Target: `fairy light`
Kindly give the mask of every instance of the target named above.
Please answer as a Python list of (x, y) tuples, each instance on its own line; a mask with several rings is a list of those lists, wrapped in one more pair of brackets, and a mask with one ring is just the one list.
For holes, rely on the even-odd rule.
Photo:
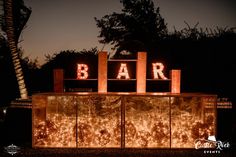
[(126, 79), (130, 79), (128, 72), (128, 71), (126, 63), (121, 63), (121, 64), (118, 75), (117, 74), (117, 79), (121, 79), (123, 77)]
[(87, 79), (88, 77), (88, 66), (85, 64), (77, 64), (77, 79)]
[[(194, 147), (194, 141), (199, 138), (202, 139), (214, 134), (214, 124), (203, 123), (200, 119), (195, 117), (187, 112), (187, 111), (176, 117), (172, 121), (171, 127), (169, 123), (169, 116), (162, 112), (158, 112), (158, 116), (156, 110), (154, 110), (146, 114), (141, 115), (137, 120), (131, 115), (126, 117), (125, 128), (125, 145), (128, 147), (169, 147), (170, 137), (171, 137), (171, 146), (173, 148), (183, 147), (188, 148)], [(34, 145), (44, 147), (76, 147), (76, 142), (78, 143), (78, 147), (120, 147), (121, 131), (121, 122), (116, 120), (117, 119), (101, 118), (97, 117), (93, 118), (87, 116), (83, 116), (78, 119), (78, 124), (76, 129), (76, 118), (56, 114), (48, 116), (47, 121), (35, 119), (36, 125), (34, 129)], [(78, 136), (76, 141), (76, 131)], [(170, 135), (170, 126), (171, 128), (171, 136)], [(193, 135), (197, 136), (194, 139)]]
[[(35, 119), (34, 138), (34, 145), (41, 147), (76, 147), (76, 143), (78, 143), (78, 147), (120, 147), (120, 123), (114, 116), (113, 120), (101, 118), (95, 117), (97, 118), (92, 118), (87, 115), (82, 116), (77, 120), (78, 122), (76, 126), (76, 118), (67, 116), (60, 114), (49, 114), (46, 121), (38, 120), (40, 119)], [(76, 131), (77, 133), (77, 140), (76, 137)], [(114, 121), (118, 121), (115, 124)]]
[[(125, 148), (133, 147), (142, 148), (146, 147), (151, 148), (169, 148), (171, 143), (171, 148), (194, 148), (194, 141), (197, 139), (207, 139), (209, 136), (214, 135), (215, 124), (213, 111), (204, 113), (205, 121), (202, 117), (202, 114), (197, 115), (194, 111), (190, 111), (185, 109), (181, 109), (172, 102), (172, 109), (171, 116), (168, 107), (168, 99), (155, 100), (150, 98), (149, 101), (154, 107), (146, 112), (141, 109), (132, 107), (132, 103), (134, 106), (139, 103), (136, 101), (127, 102), (127, 106), (125, 110), (125, 125), (121, 125), (120, 116), (112, 116), (111, 112), (115, 110), (108, 110), (104, 108), (102, 112), (106, 113), (106, 116), (100, 116), (95, 113), (96, 109), (91, 106), (89, 102), (89, 109), (81, 111), (77, 118), (76, 115), (66, 114), (73, 108), (69, 108), (62, 113), (47, 112), (46, 120), (42, 120), (40, 116), (33, 119), (34, 124), (33, 133), (33, 145), (37, 147), (77, 147), (81, 148), (104, 147), (112, 147), (119, 148), (121, 144), (121, 128), (124, 127), (125, 133)], [(190, 103), (196, 104), (194, 101)], [(171, 125), (170, 122), (170, 117), (171, 119)]]
[(152, 63), (153, 69), (154, 79), (159, 79), (158, 75), (159, 75), (161, 79), (166, 80), (167, 79), (164, 74), (163, 72), (164, 68), (164, 65), (161, 63)]

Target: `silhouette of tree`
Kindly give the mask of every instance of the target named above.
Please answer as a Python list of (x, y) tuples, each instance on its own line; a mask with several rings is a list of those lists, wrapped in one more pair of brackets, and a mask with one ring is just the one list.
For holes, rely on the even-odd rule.
[(235, 82), (234, 80), (236, 79), (232, 72), (236, 70), (235, 58), (233, 57), (235, 49), (236, 35), (235, 28), (227, 28), (229, 27), (212, 29), (206, 28), (207, 29), (198, 28), (197, 24), (193, 27), (188, 26), (180, 31), (175, 30), (174, 32), (169, 34), (165, 39), (163, 39), (159, 45), (159, 50), (157, 54), (152, 54), (151, 58), (160, 58), (164, 60), (171, 69), (180, 69), (183, 71), (182, 76), (182, 87), (183, 91), (188, 92), (193, 92), (197, 91), (209, 93), (215, 93), (220, 97), (224, 96), (229, 98), (235, 101), (235, 98), (232, 93)]
[(122, 0), (120, 1), (123, 5), (122, 13), (115, 13), (108, 15), (106, 15), (100, 19), (95, 18), (96, 23), (97, 27), (101, 29), (98, 37), (101, 38), (100, 43), (107, 44), (112, 44), (117, 50), (117, 54), (123, 50), (127, 50), (131, 52), (144, 51), (150, 52), (154, 52), (155, 44), (167, 34), (167, 28), (166, 24), (160, 14), (160, 9), (154, 7), (154, 3), (150, 0)]

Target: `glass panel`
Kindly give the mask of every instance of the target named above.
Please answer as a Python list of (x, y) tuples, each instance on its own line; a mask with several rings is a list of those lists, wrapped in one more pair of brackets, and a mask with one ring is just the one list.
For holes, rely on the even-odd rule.
[(76, 113), (74, 99), (72, 96), (45, 96), (46, 99), (47, 97), (46, 116), (46, 120), (42, 121), (39, 122), (36, 128), (37, 128), (37, 136), (35, 139), (40, 142), (40, 146), (47, 147), (76, 147), (75, 133), (76, 119)]
[(121, 96), (104, 96), (99, 95), (99, 96), (77, 96), (78, 110), (77, 135), (77, 139), (78, 147), (120, 147), (121, 143)]
[(32, 128), (33, 134), (32, 139), (33, 137), (32, 144), (33, 146), (37, 147), (41, 147), (45, 146), (44, 140), (45, 136), (45, 131), (44, 126), (46, 119), (46, 108), (47, 100), (45, 96), (41, 96), (37, 95), (38, 96), (33, 96), (32, 101), (32, 120), (33, 121), (32, 124), (33, 130)]
[(153, 148), (157, 147), (159, 148), (166, 147), (170, 147), (170, 119), (169, 97), (157, 97), (135, 96), (131, 96), (125, 98), (125, 126), (125, 147), (144, 147)]
[(215, 118), (212, 114), (214, 115), (214, 110), (209, 111), (210, 113), (211, 114), (205, 113), (204, 115), (204, 104), (201, 96), (197, 97), (193, 97), (192, 96), (188, 97), (172, 97), (171, 100), (171, 147), (174, 148), (194, 148), (196, 140), (200, 139), (207, 140), (209, 136), (210, 136), (214, 135), (214, 131), (215, 127), (213, 122)]

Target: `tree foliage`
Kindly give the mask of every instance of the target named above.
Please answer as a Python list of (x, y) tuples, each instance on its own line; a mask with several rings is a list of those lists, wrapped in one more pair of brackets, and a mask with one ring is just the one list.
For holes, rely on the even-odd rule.
[(119, 52), (123, 50), (127, 50), (131, 52), (144, 51), (153, 51), (153, 45), (157, 43), (162, 38), (167, 34), (167, 28), (166, 24), (164, 20), (161, 16), (159, 7), (155, 9), (154, 3), (150, 0), (123, 0), (119, 1), (124, 5), (121, 13), (113, 13), (109, 15), (106, 15), (100, 19), (95, 18), (96, 22), (98, 28), (100, 28), (100, 33), (98, 37), (101, 38), (100, 43), (107, 44), (112, 44), (118, 49), (117, 52)]
[[(27, 21), (28, 21), (32, 11), (31, 8), (30, 8), (25, 5), (23, 0), (12, 0), (13, 2), (12, 1), (13, 6), (12, 7), (13, 15), (14, 33), (15, 37), (15, 41), (18, 43), (19, 38), (23, 30), (26, 26)], [(2, 31), (6, 32), (6, 20), (3, 18), (1, 21), (1, 27)], [(5, 1), (3, 0), (3, 5), (5, 5)], [(6, 11), (4, 8), (4, 12)]]

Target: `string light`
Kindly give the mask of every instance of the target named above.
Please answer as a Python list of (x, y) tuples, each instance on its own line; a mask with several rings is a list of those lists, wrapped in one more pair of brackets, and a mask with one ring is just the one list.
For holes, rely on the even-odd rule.
[[(55, 116), (50, 116), (49, 120), (45, 121), (37, 120), (37, 124), (34, 129), (34, 145), (44, 147), (76, 147), (76, 142), (78, 143), (78, 147), (120, 147), (121, 131), (121, 127), (120, 122), (113, 123), (114, 119), (109, 121), (100, 119), (94, 120), (82, 118), (78, 122), (77, 130), (76, 128), (76, 119), (64, 116), (54, 115)], [(128, 116), (125, 126), (125, 145), (128, 147), (169, 147), (170, 137), (170, 133), (169, 118), (163, 113), (157, 116), (154, 111), (143, 115), (137, 120), (133, 117)], [(194, 141), (199, 138), (202, 139), (207, 139), (208, 136), (213, 135), (214, 131), (214, 124), (202, 123), (201, 119), (194, 118), (187, 112), (180, 115), (172, 120), (171, 129), (171, 146), (174, 148), (180, 147), (184, 147), (189, 148), (194, 147)], [(76, 138), (76, 132), (77, 131), (77, 141)]]
[[(164, 66), (162, 63), (156, 62), (158, 63), (152, 63), (153, 73), (154, 80), (155, 79), (160, 79), (158, 78), (165, 80), (169, 78), (165, 77), (164, 72), (163, 74)], [(88, 65), (84, 64), (77, 64), (77, 79), (87, 79), (88, 77)], [(122, 79), (122, 78), (126, 79), (130, 79), (130, 77), (128, 71), (127, 64), (125, 63), (121, 63), (119, 71), (117, 77), (117, 79)]]
[[(90, 106), (87, 110), (84, 104), (82, 110), (78, 117), (64, 114), (74, 109), (72, 108), (61, 110), (65, 113), (48, 113), (46, 116), (46, 120), (42, 120), (41, 115), (33, 119), (34, 124), (33, 133), (33, 145), (37, 147), (87, 147), (113, 147), (120, 148), (121, 142), (121, 128), (125, 127), (125, 147), (139, 147), (160, 148), (162, 147), (169, 148), (171, 139), (171, 148), (194, 148), (194, 141), (197, 139), (205, 139), (214, 134), (215, 125), (214, 120), (214, 110), (204, 113), (204, 119), (202, 118), (202, 114), (198, 112), (179, 108), (179, 105), (177, 105), (172, 102), (172, 110), (170, 115), (168, 99), (151, 99), (149, 100), (152, 105), (152, 109), (145, 110), (145, 105), (141, 108), (135, 108), (139, 101), (130, 100), (126, 102), (125, 116), (125, 125), (126, 126), (121, 125), (120, 116), (113, 116), (112, 117), (114, 110), (104, 109), (98, 114), (107, 113), (106, 116), (101, 116), (96, 114), (96, 108)], [(195, 104), (190, 106), (195, 106), (197, 101), (189, 102)], [(171, 125), (170, 122), (170, 117), (171, 119)]]
[[(76, 147), (76, 142), (78, 145), (78, 147), (120, 147), (120, 126), (120, 122), (115, 116), (111, 121), (111, 118), (106, 119), (97, 117), (92, 118), (87, 115), (82, 116), (77, 119), (77, 126), (76, 123), (76, 117), (72, 117), (61, 114), (47, 114), (47, 120), (43, 121), (38, 119), (34, 119), (35, 126), (34, 129), (34, 146), (43, 147)], [(115, 124), (114, 121), (117, 121)]]

